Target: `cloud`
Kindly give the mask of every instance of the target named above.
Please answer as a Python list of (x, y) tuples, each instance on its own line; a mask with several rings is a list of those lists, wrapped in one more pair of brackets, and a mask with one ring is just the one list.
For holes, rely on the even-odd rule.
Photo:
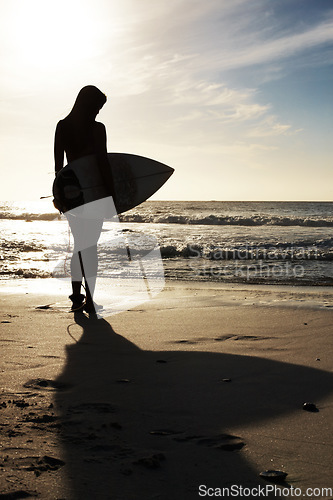
[[(196, 56), (192, 70), (200, 73), (210, 71), (222, 71), (282, 61), (294, 56), (330, 46), (333, 41), (333, 10), (318, 8), (317, 16), (304, 22), (298, 9), (293, 10), (288, 4), (284, 6), (284, 16), (274, 14), (271, 2), (260, 0), (240, 0), (236, 1), (212, 0), (201, 1), (195, 0), (177, 0), (162, 4), (157, 1), (151, 9), (142, 9), (137, 23), (132, 23), (127, 36), (131, 37), (137, 49), (142, 47), (144, 51), (156, 52), (165, 59), (175, 52), (190, 56)], [(140, 4), (134, 1), (131, 5), (135, 12)], [(276, 2), (281, 8), (282, 2)], [(306, 13), (307, 6), (303, 5)]]
[[(285, 123), (278, 116), (273, 102), (268, 99), (264, 100), (259, 88), (262, 83), (287, 76), (295, 64), (320, 64), (320, 57), (314, 56), (315, 50), (321, 50), (323, 64), (327, 64), (329, 56), (328, 49), (333, 40), (333, 26), (332, 11), (322, 12), (306, 23), (299, 21), (296, 12), (290, 14), (286, 5), (284, 19), (288, 18), (288, 24), (272, 10), (272, 6), (261, 0), (236, 0), (232, 2), (223, 0), (171, 0), (166, 3), (159, 2), (149, 3), (132, 0), (125, 0), (121, 17), (122, 33), (117, 41), (118, 50), (111, 44), (96, 66), (100, 67), (101, 79), (108, 87), (113, 97), (122, 99), (131, 109), (152, 122), (169, 122), (176, 129), (186, 122), (187, 126), (195, 124), (207, 133), (210, 125), (211, 129), (218, 127), (220, 133), (226, 133), (227, 127), (239, 126), (239, 133), (254, 137), (277, 137), (295, 132), (291, 122)], [(131, 12), (130, 18), (126, 22), (126, 12)], [(239, 72), (235, 79), (235, 70)]]
[(308, 50), (331, 44), (333, 43), (333, 21), (325, 21), (301, 33), (284, 35), (272, 40), (260, 38), (249, 43), (244, 47), (240, 49), (236, 49), (232, 54), (225, 54), (219, 59), (222, 67), (228, 69), (253, 65), (271, 63), (282, 59), (286, 59), (299, 54), (303, 53)]
[(182, 130), (186, 121), (186, 127), (196, 128), (195, 135), (208, 135), (208, 141), (212, 141), (214, 137), (217, 142), (222, 133), (229, 135), (229, 128), (238, 127), (238, 134), (253, 128), (255, 136), (272, 136), (281, 135), (290, 130), (291, 126), (278, 123), (277, 119), (272, 116), (272, 103), (259, 101), (260, 93), (256, 88), (235, 87), (213, 80), (198, 79), (191, 71), (193, 61), (192, 57), (179, 54), (174, 54), (165, 59), (153, 54), (144, 56), (131, 65), (128, 72), (116, 72), (116, 77), (111, 86), (112, 95), (122, 99), (123, 105), (131, 107), (132, 116), (145, 116), (146, 121), (159, 124), (160, 129), (168, 129), (168, 135), (176, 130)]
[(294, 130), (290, 124), (280, 124), (276, 116), (270, 115), (272, 116), (268, 116), (257, 124), (251, 127), (248, 131), (246, 135), (249, 137), (269, 137), (285, 135), (289, 135), (297, 133), (301, 131), (301, 129), (297, 130), (298, 131)]
[[(256, 91), (252, 89), (238, 89), (229, 87), (221, 83), (214, 83), (205, 81), (197, 82), (193, 82), (186, 80), (171, 90), (170, 103), (177, 106), (181, 109), (188, 108), (191, 114), (194, 108), (202, 118), (211, 119), (220, 123), (237, 123), (249, 120), (254, 120), (266, 113), (270, 109), (270, 105), (265, 105), (255, 102)], [(181, 120), (185, 119), (182, 114)]]

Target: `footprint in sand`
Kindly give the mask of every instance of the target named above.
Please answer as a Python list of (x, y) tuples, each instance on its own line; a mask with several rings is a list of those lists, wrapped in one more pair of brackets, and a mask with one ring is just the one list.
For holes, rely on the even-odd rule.
[(181, 434), (182, 432), (183, 431), (178, 431), (167, 429), (156, 429), (158, 430), (153, 430), (148, 433), (152, 435), (163, 436), (168, 436), (177, 434)]
[(111, 404), (102, 402), (88, 402), (86, 403), (82, 403), (75, 405), (70, 406), (68, 410), (69, 410), (69, 413), (82, 413), (86, 412), (105, 413), (113, 413), (117, 411), (115, 407)]
[(5, 500), (14, 500), (26, 498), (37, 497), (38, 495), (39, 494), (35, 491), (27, 490), (16, 490), (11, 492), (0, 494), (0, 499)]
[(186, 436), (182, 438), (175, 438), (176, 441), (182, 442), (191, 441), (200, 446), (205, 446), (226, 451), (236, 451), (242, 449), (245, 445), (241, 438), (237, 436), (226, 434), (223, 434), (215, 436)]
[(174, 341), (174, 343), (181, 344), (194, 344), (198, 342), (194, 341), (188, 340), (183, 339), (185, 340), (180, 340)]
[(215, 448), (227, 451), (234, 451), (242, 449), (245, 445), (245, 444), (240, 437), (226, 434), (221, 434), (221, 435), (210, 437), (205, 437), (197, 440), (197, 444)]
[(43, 457), (35, 456), (18, 457), (8, 458), (6, 457), (2, 462), (2, 466), (10, 467), (16, 470), (20, 470), (33, 471), (37, 477), (43, 472), (50, 471), (56, 471), (61, 467), (65, 465), (65, 462), (57, 458), (45, 455)]
[(231, 340), (235, 341), (244, 340), (254, 341), (261, 340), (268, 340), (274, 338), (272, 337), (263, 336), (247, 335), (241, 335), (232, 334), (228, 335), (223, 335), (213, 339), (215, 341), (222, 341)]
[[(192, 435), (178, 436), (172, 439), (178, 442), (193, 442), (198, 445), (205, 446), (226, 451), (236, 451), (242, 449), (245, 445), (244, 441), (240, 437), (232, 435), (226, 434), (219, 434), (221, 435), (212, 436)], [(150, 431), (150, 435), (165, 436), (172, 436), (176, 434), (182, 434), (182, 431), (176, 431), (168, 429), (161, 429), (157, 430)]]
[(32, 379), (28, 381), (24, 384), (22, 385), (26, 388), (30, 388), (42, 390), (55, 391), (59, 391), (68, 389), (72, 386), (71, 385), (58, 382), (53, 380), (40, 378), (35, 378), (37, 379)]

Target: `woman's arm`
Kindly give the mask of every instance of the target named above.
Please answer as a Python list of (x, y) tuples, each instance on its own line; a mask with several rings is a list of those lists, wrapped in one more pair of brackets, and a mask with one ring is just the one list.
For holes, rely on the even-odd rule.
[(55, 175), (56, 174), (63, 168), (64, 158), (64, 145), (61, 130), (61, 126), (60, 122), (58, 122), (55, 133), (54, 146), (55, 171)]

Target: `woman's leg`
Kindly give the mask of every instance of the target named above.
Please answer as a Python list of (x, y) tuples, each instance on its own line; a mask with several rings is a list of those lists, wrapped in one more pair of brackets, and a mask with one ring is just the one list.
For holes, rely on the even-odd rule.
[(79, 295), (81, 292), (82, 279), (83, 277), (79, 259), (78, 253), (73, 251), (73, 254), (71, 258), (71, 262), (70, 266), (72, 281), (72, 289), (73, 295)]
[(71, 281), (72, 287), (72, 293), (69, 297), (72, 301), (72, 310), (76, 310), (80, 309), (83, 305), (85, 301), (85, 296), (81, 293), (82, 279), (83, 278), (80, 264), (77, 252), (73, 252), (70, 265), (72, 282)]
[(80, 252), (81, 256), (81, 264), (83, 267), (84, 274), (86, 285), (88, 284), (89, 289), (89, 293), (87, 293), (87, 301), (91, 302), (94, 294), (95, 289), (98, 270), (98, 261), (97, 244), (85, 249)]
[(103, 224), (103, 220), (91, 219), (86, 219), (78, 217), (72, 217), (69, 213), (68, 220), (74, 239), (74, 245), (73, 254), (71, 260), (71, 269), (73, 296), (78, 297), (81, 291), (82, 279), (85, 278), (85, 285), (88, 285), (89, 291), (87, 289), (87, 303), (90, 307), (93, 306), (93, 296), (95, 289), (98, 267), (97, 242), (100, 236)]

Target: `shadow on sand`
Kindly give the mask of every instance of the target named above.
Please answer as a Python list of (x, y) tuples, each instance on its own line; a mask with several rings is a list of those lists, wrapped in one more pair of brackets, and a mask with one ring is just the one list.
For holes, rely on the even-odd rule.
[[(262, 421), (299, 410), (304, 401), (324, 397), (332, 383), (332, 374), (318, 370), (254, 357), (204, 352), (165, 351), (159, 352), (141, 350), (116, 332), (105, 319), (93, 321), (78, 313), (74, 319), (83, 329), (83, 334), (77, 342), (67, 347), (67, 359), (63, 372), (57, 380), (59, 387), (65, 388), (56, 392), (55, 405), (63, 423), (61, 427), (61, 438), (66, 464), (71, 499), (93, 499), (133, 500), (140, 499), (185, 500), (198, 498), (198, 487), (202, 484), (219, 487), (235, 484), (250, 487), (263, 483), (244, 457), (242, 436), (233, 436), (232, 427)], [(221, 382), (224, 377), (231, 377), (232, 383)]]

